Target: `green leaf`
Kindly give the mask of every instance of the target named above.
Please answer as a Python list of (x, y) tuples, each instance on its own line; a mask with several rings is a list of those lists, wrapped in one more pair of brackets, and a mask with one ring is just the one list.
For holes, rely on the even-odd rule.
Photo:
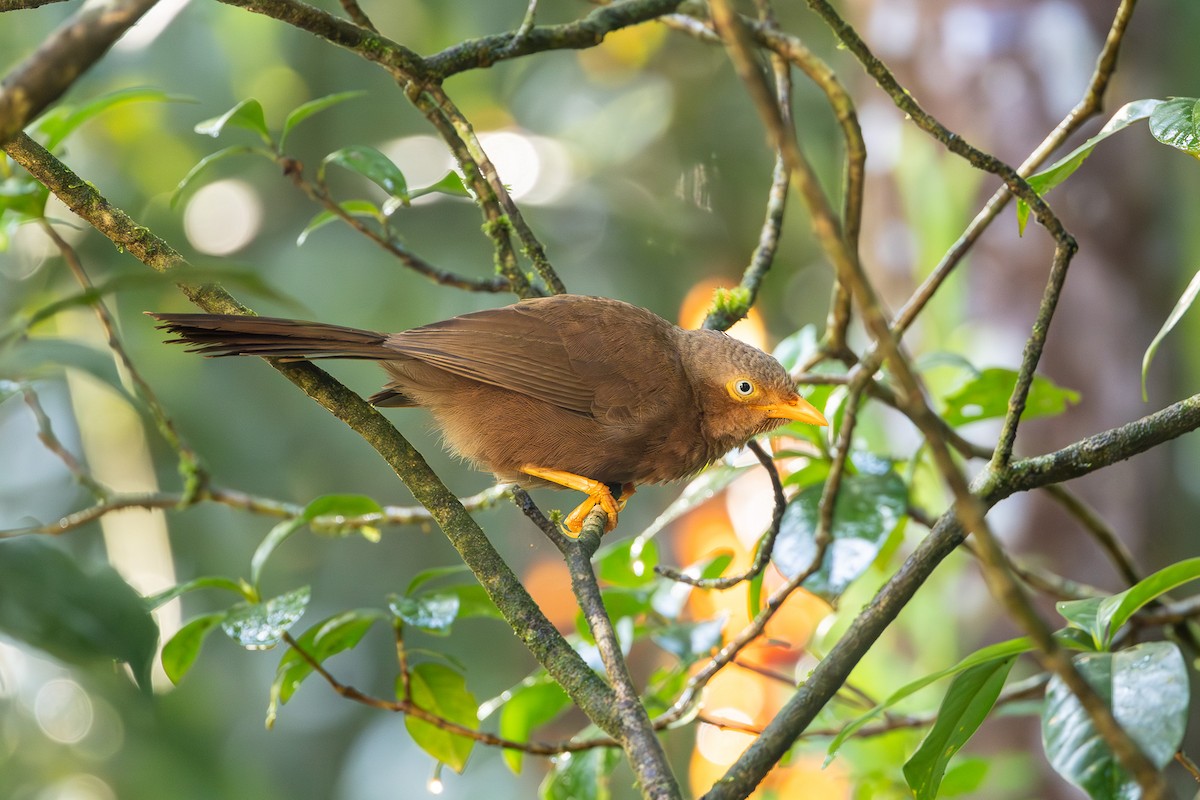
[[(383, 222), (383, 214), (375, 204), (366, 200), (349, 200), (338, 204), (341, 209), (352, 216), (369, 217)], [(331, 211), (325, 209), (314, 216), (298, 236), (296, 242), (297, 246), (302, 246), (313, 232), (329, 224), (339, 220), (339, 216)]]
[(169, 207), (175, 209), (180, 201), (190, 189), (192, 185), (203, 172), (210, 166), (215, 163), (231, 156), (245, 154), (257, 154), (272, 157), (270, 153), (260, 148), (244, 145), (234, 145), (219, 150), (206, 156), (194, 165), (177, 185), (172, 194), (169, 201)]
[(949, 761), (972, 736), (991, 711), (1016, 659), (1016, 655), (984, 663), (967, 669), (955, 676), (940, 705), (936, 721), (916, 751), (903, 767), (905, 779), (918, 800), (934, 800), (938, 795), (941, 782)]
[[(379, 609), (359, 609), (347, 611), (331, 616), (311, 627), (296, 640), (297, 646), (321, 664), (335, 654), (354, 648), (375, 622), (386, 617)], [(311, 664), (294, 648), (289, 648), (280, 659), (272, 685), (267, 717), (267, 727), (273, 726), (279, 706), (288, 702), (302, 683), (313, 671)]]
[(131, 87), (104, 94), (80, 106), (58, 106), (34, 123), (33, 128), (46, 136), (43, 146), (53, 152), (70, 134), (84, 123), (117, 106), (137, 102), (196, 102), (192, 97), (170, 94), (160, 89), (149, 87)]
[(410, 200), (429, 194), (438, 193), (454, 196), (471, 198), (471, 194), (464, 185), (460, 176), (452, 169), (436, 182), (427, 186), (413, 190), (409, 195)]
[(655, 581), (657, 576), (654, 569), (659, 563), (658, 549), (654, 540), (639, 538), (620, 540), (601, 547), (597, 552), (593, 560), (599, 578), (613, 585), (634, 588), (645, 586)]
[[(1151, 642), (1113, 653), (1093, 653), (1076, 656), (1073, 661), (1081, 674), (1111, 709), (1116, 719), (1154, 766), (1161, 769), (1171, 760), (1181, 744), (1188, 717), (1188, 670), (1180, 651), (1172, 642)], [(1043, 744), (1050, 764), (1062, 777), (1084, 790), (1093, 800), (1134, 800), (1140, 796), (1138, 785), (1121, 767), (1072, 692), (1054, 675), (1047, 686), (1042, 721)]]
[(287, 115), (280, 135), (279, 152), (283, 151), (287, 137), (296, 126), (310, 117), (335, 105), (368, 94), (364, 91), (356, 90), (327, 95), (307, 102), (295, 108)]
[[(1000, 368), (987, 368), (967, 380), (945, 399), (946, 409), (943, 415), (948, 424), (956, 426), (985, 419), (1004, 417), (1007, 412), (1009, 399), (1016, 385), (1017, 373), (1012, 370)], [(1062, 414), (1070, 404), (1078, 403), (1080, 396), (1078, 392), (1060, 387), (1041, 375), (1035, 374), (1021, 418), (1026, 419)]]
[(86, 665), (114, 659), (128, 663), (141, 689), (150, 691), (152, 666), (159, 632), (143, 600), (107, 563), (83, 570), (71, 557), (42, 537), (26, 537), (0, 541), (0, 631), (68, 663)]
[(457, 596), (458, 600), (458, 619), (476, 618), (503, 619), (503, 616), (481, 585), (477, 584), (450, 585), (437, 593)]
[[(1150, 117), (1163, 102), (1156, 99), (1146, 99), (1128, 103), (1117, 111), (1099, 132), (1070, 153), (1047, 168), (1027, 178), (1028, 183), (1039, 195), (1044, 197), (1046, 193), (1067, 179), (1083, 162), (1101, 141), (1138, 120)], [(1023, 234), (1030, 211), (1028, 204), (1018, 198), (1017, 209), (1019, 232)]]
[(1172, 98), (1156, 106), (1150, 117), (1149, 125), (1151, 133), (1159, 142), (1181, 150), (1200, 159), (1200, 126), (1197, 121), (1200, 102), (1195, 98)]
[(939, 790), (939, 796), (946, 797), (964, 795), (974, 796), (981, 786), (988, 773), (991, 762), (985, 758), (963, 758), (946, 772)]
[(448, 635), (453, 623), (458, 618), (459, 606), (459, 598), (456, 594), (439, 592), (422, 595), (418, 597), (391, 595), (388, 601), (389, 608), (396, 617), (408, 624), (435, 635)]
[(449, 566), (429, 568), (417, 574), (410, 582), (405, 591), (405, 595), (412, 595), (424, 584), (434, 580), (453, 575), (470, 575), (470, 570), (464, 563)]
[(402, 172), (387, 156), (375, 149), (364, 145), (353, 145), (338, 150), (326, 156), (321, 165), (319, 176), (323, 181), (325, 167), (332, 163), (359, 174), (375, 183), (390, 195), (406, 201), (409, 197), (406, 180)]
[(224, 620), (226, 612), (219, 612), (198, 617), (190, 621), (178, 630), (174, 636), (163, 646), (161, 662), (166, 674), (173, 684), (178, 685), (194, 663), (208, 634)]
[(1143, 402), (1148, 400), (1146, 384), (1147, 376), (1151, 363), (1159, 346), (1193, 304), (1200, 291), (1200, 270), (1193, 277), (1143, 355), (1141, 374), (1141, 391)]
[(245, 593), (243, 585), (238, 582), (222, 576), (204, 576), (170, 588), (152, 596), (147, 597), (145, 601), (148, 608), (155, 609), (184, 594), (189, 592), (207, 588), (216, 588), (225, 589), (236, 593), (244, 597)]
[(597, 748), (577, 753), (563, 754), (554, 760), (554, 767), (543, 782), (539, 791), (540, 800), (610, 800), (612, 796), (611, 785), (611, 776), (620, 759), (620, 751), (615, 748)]
[(640, 541), (649, 540), (677, 519), (717, 495), (750, 467), (750, 465), (734, 465), (721, 461), (711, 466), (690, 482), (673, 502), (643, 531), (635, 538)]
[[(804, 582), (804, 588), (827, 599), (838, 597), (851, 582), (868, 568), (891, 533), (905, 518), (907, 510), (907, 488), (901, 478), (893, 472), (882, 475), (863, 474), (843, 476), (833, 515), (832, 540), (819, 569)], [(808, 569), (817, 553), (816, 537), (823, 484), (805, 488), (792, 499), (784, 513), (771, 559), (784, 576), (793, 577)]]
[(1102, 600), (1097, 616), (1106, 645), (1111, 642), (1111, 637), (1139, 610), (1162, 595), (1181, 585), (1200, 578), (1200, 558), (1192, 558), (1168, 566), (1143, 579), (1125, 591)]
[[(414, 704), (444, 719), (473, 730), (478, 730), (477, 704), (473, 694), (467, 690), (464, 676), (439, 663), (428, 662), (417, 665), (409, 673), (409, 683)], [(405, 716), (405, 725), (415, 742), (430, 755), (462, 774), (474, 745), (474, 740), (447, 731), (412, 716)], [(402, 695), (398, 683), (398, 697)]]
[(302, 513), (304, 521), (311, 521), (319, 517), (331, 516), (338, 517), (351, 517), (364, 516), (370, 514), (380, 514), (384, 511), (381, 506), (369, 496), (354, 494), (331, 494), (316, 498), (307, 505)]
[[(45, 186), (31, 178), (13, 176), (0, 182), (0, 217), (7, 212), (14, 223), (42, 219), (45, 215), (45, 208), (50, 192)], [(7, 233), (4, 228), (0, 228), (0, 251), (7, 249)]]
[(256, 549), (251, 559), (250, 582), (256, 593), (259, 591), (261, 575), (267, 561), (277, 548), (288, 538), (307, 523), (303, 517), (299, 517), (282, 521), (273, 527)]
[(723, 614), (716, 618), (698, 622), (672, 624), (655, 631), (651, 636), (652, 641), (664, 650), (673, 655), (684, 665), (689, 665), (709, 656), (713, 650), (721, 646), (723, 629), (727, 617)]
[(1061, 601), (1056, 604), (1056, 609), (1072, 626), (1086, 632), (1091, 638), (1092, 649), (1101, 650), (1105, 649), (1105, 636), (1103, 628), (1098, 619), (1101, 602), (1104, 598), (1096, 597), (1070, 601)]
[(1033, 644), (1026, 636), (986, 646), (972, 653), (950, 667), (923, 677), (903, 686), (895, 691), (875, 707), (848, 723), (830, 743), (826, 763), (830, 761), (845, 741), (870, 720), (920, 690), (939, 680), (982, 664), (1019, 655), (1033, 649)]
[(310, 587), (305, 586), (261, 603), (242, 603), (231, 608), (222, 622), (222, 628), (229, 637), (246, 649), (259, 650), (274, 647), (288, 630), (301, 618), (311, 597)]
[(257, 100), (251, 98), (241, 101), (222, 115), (198, 123), (194, 128), (195, 133), (211, 136), (215, 138), (221, 135), (227, 126), (239, 127), (256, 133), (268, 147), (274, 147), (268, 131), (262, 106)]
[[(546, 675), (532, 676), (505, 694), (500, 710), (498, 733), (500, 737), (514, 741), (527, 742), (535, 729), (549, 722), (571, 706), (571, 701), (559, 685)], [(514, 774), (520, 774), (524, 751), (505, 749), (501, 752), (505, 763)], [(484, 712), (481, 706), (480, 715)]]
[(310, 502), (300, 516), (307, 521), (314, 532), (321, 534), (343, 535), (357, 531), (370, 541), (378, 541), (380, 537), (379, 529), (373, 525), (351, 526), (346, 523), (348, 519), (376, 515), (382, 517), (383, 509), (377, 502), (368, 496), (355, 494), (334, 494), (320, 497)]

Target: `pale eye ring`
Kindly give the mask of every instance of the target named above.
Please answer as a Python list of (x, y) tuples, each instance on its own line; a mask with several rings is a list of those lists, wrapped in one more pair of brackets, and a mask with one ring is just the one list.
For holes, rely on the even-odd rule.
[(740, 379), (734, 382), (734, 390), (739, 396), (748, 397), (754, 393), (754, 385), (748, 380), (744, 379)]

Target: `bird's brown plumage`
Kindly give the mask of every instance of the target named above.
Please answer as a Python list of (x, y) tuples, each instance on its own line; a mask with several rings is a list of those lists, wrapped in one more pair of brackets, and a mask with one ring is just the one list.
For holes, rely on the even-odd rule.
[(800, 398), (785, 370), (769, 355), (719, 332), (682, 330), (647, 310), (615, 300), (561, 294), (474, 313), (393, 334), (275, 318), (195, 314), (151, 314), (194, 351), (210, 356), (249, 355), (287, 359), (347, 358), (379, 360), (391, 380), (369, 400), (379, 406), (422, 406), (430, 409), (451, 450), (502, 479), (528, 486), (549, 485), (525, 471), (531, 466), (615, 486), (673, 481), (691, 474), (753, 436), (793, 419), (824, 425), (824, 418)]

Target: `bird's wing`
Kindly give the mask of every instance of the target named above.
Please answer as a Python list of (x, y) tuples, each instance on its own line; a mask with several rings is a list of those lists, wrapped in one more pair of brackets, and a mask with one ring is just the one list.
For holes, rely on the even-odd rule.
[(648, 355), (671, 327), (650, 313), (615, 301), (557, 296), (469, 314), (391, 335), (386, 344), (390, 349), (456, 375), (493, 385), (548, 402), (567, 410), (598, 417), (628, 418), (647, 397), (640, 400), (624, 388), (640, 376), (643, 384), (648, 374), (667, 379), (657, 358)]
[(581, 414), (591, 414), (594, 396), (593, 388), (572, 362), (559, 331), (540, 316), (517, 313), (517, 305), (464, 315), (392, 335), (386, 344), (390, 348), (450, 373), (533, 397)]

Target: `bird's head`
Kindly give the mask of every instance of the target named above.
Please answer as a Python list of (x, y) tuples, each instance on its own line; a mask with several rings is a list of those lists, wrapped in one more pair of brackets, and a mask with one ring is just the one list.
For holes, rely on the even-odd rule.
[(754, 436), (794, 420), (820, 426), (829, 424), (823, 414), (799, 395), (794, 382), (776, 359), (752, 346), (721, 333), (704, 330), (682, 331), (681, 352), (684, 365), (699, 401), (704, 435), (718, 456), (732, 448), (743, 445)]

